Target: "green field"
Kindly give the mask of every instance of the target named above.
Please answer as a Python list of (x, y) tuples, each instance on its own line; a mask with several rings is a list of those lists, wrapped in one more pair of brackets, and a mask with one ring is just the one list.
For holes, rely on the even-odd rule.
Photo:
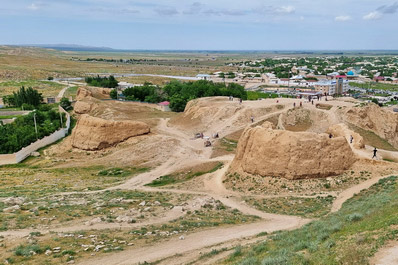
[(361, 84), (353, 82), (350, 82), (349, 85), (353, 87), (356, 87), (366, 89), (372, 89), (383, 90), (398, 91), (398, 84), (390, 84), (378, 83), (374, 82)]
[(71, 97), (74, 99), (76, 98), (77, 90), (78, 90), (78, 86), (72, 86), (74, 87), (69, 87), (65, 92), (64, 97), (68, 98)]

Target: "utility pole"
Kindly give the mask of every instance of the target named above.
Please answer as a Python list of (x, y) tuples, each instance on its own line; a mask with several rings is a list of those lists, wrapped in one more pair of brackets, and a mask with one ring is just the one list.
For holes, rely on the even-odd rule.
[(62, 116), (62, 112), (60, 112), (61, 128), (63, 128), (63, 121)]
[(36, 135), (37, 141), (38, 139), (38, 133), (36, 119), (36, 113), (35, 111), (33, 115), (34, 119), (35, 129)]

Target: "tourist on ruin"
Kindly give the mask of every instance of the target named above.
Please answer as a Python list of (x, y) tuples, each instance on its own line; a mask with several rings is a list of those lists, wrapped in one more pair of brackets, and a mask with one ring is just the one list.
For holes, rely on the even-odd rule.
[(251, 122), (254, 123), (254, 118), (255, 117), (251, 116)]
[(353, 137), (354, 136), (350, 135), (350, 144), (354, 143), (353, 142)]
[(376, 146), (373, 151), (373, 155), (372, 159), (375, 158), (377, 158), (377, 153), (378, 149), (377, 151)]

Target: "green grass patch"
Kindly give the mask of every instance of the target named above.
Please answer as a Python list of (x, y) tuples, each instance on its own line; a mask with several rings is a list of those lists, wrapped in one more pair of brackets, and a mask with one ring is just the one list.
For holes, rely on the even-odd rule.
[(369, 85), (369, 83), (361, 84), (354, 82), (349, 82), (350, 86), (361, 88), (368, 89), (368, 88), (378, 90), (385, 90), (394, 91), (398, 90), (398, 85), (396, 84), (389, 84), (373, 82)]
[(65, 97), (67, 98), (72, 97), (74, 99), (75, 99), (77, 94), (78, 86), (72, 86), (74, 87), (70, 87), (65, 91), (64, 96)]
[(223, 164), (224, 163), (218, 162), (214, 167), (209, 170), (203, 171), (190, 170), (187, 172), (178, 172), (173, 174), (167, 175), (162, 176), (160, 177), (145, 186), (157, 187), (164, 186), (179, 183), (190, 180), (194, 178), (205, 174), (212, 173), (222, 168)]
[(256, 199), (252, 197), (249, 197), (245, 199), (247, 203), (264, 212), (280, 214), (301, 216), (309, 218), (314, 218), (323, 216), (329, 213), (332, 204), (335, 198), (331, 196), (323, 197), (318, 196), (314, 198), (284, 197), (261, 199)]
[(394, 176), (381, 180), (370, 188), (356, 195), (345, 203), (339, 211), (321, 218), (293, 231), (275, 232), (265, 242), (243, 249), (241, 257), (231, 257), (223, 262), (226, 264), (323, 264), (327, 265), (342, 264), (368, 264), (370, 257), (388, 241), (398, 239), (398, 177)]
[(232, 140), (233, 139), (228, 139), (224, 137), (220, 140), (220, 144), (222, 148), (229, 152), (233, 152), (235, 151), (237, 147), (238, 141)]
[(11, 119), (19, 117), (21, 115), (6, 115), (4, 116), (0, 116), (0, 120), (5, 119)]
[(375, 134), (374, 132), (367, 130), (363, 129), (352, 124), (349, 124), (349, 128), (362, 136), (366, 145), (369, 145), (377, 148), (380, 149), (391, 151), (397, 151), (397, 149), (392, 146), (388, 141)]

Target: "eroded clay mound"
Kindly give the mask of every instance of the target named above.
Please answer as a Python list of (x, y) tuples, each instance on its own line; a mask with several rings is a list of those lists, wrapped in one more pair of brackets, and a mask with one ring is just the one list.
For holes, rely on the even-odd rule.
[(205, 131), (211, 128), (215, 128), (220, 129), (232, 126), (235, 128), (240, 126), (244, 126), (251, 123), (251, 117), (253, 117), (256, 122), (260, 120), (260, 117), (274, 112), (283, 110), (286, 106), (282, 105), (262, 105), (255, 102), (245, 102), (241, 105), (236, 97), (233, 101), (229, 101), (227, 97), (213, 97), (211, 98), (202, 98), (193, 100), (188, 103), (183, 114), (180, 116), (172, 120), (171, 123), (181, 128), (192, 132)]
[(356, 159), (347, 141), (344, 137), (334, 137), (331, 140), (327, 134), (320, 134), (308, 132), (294, 132), (279, 130), (273, 130), (270, 124), (266, 122), (265, 126), (246, 129), (239, 141), (237, 153), (232, 163), (231, 168), (231, 172), (242, 172), (255, 175), (281, 177), (292, 179), (323, 177), (331, 176), (340, 174), (349, 169)]
[(85, 88), (81, 87), (79, 87), (77, 91), (77, 93), (76, 100), (78, 101), (83, 100), (83, 99), (88, 97), (92, 97), (93, 95), (91, 91)]
[(398, 114), (388, 110), (380, 107), (375, 104), (368, 104), (367, 106), (361, 107), (355, 107), (351, 108), (344, 113), (344, 117), (346, 121), (359, 127), (363, 129), (372, 131), (380, 137), (387, 140), (388, 142), (396, 148), (398, 148)]
[(304, 131), (320, 133), (325, 132), (327, 128), (329, 128), (331, 122), (327, 114), (321, 111), (315, 110), (311, 110), (303, 108), (294, 108), (296, 109), (291, 109), (286, 112), (282, 114), (281, 119), (283, 126), (286, 130), (297, 132)]
[(94, 117), (85, 114), (80, 117), (72, 134), (72, 146), (79, 149), (86, 150), (100, 150), (114, 145), (124, 141), (132, 137), (150, 133), (150, 128), (146, 123), (135, 121), (110, 121)]
[(365, 148), (364, 140), (362, 136), (357, 133), (356, 133), (349, 129), (347, 125), (343, 124), (338, 124), (331, 126), (326, 132), (331, 134), (335, 137), (341, 137), (339, 136), (345, 137), (347, 141), (351, 141), (351, 136), (352, 138), (352, 146), (357, 149), (361, 149)]
[(85, 100), (87, 101), (77, 101), (74, 106), (74, 112), (77, 114), (87, 114), (89, 113), (97, 107), (97, 104), (90, 100)]

